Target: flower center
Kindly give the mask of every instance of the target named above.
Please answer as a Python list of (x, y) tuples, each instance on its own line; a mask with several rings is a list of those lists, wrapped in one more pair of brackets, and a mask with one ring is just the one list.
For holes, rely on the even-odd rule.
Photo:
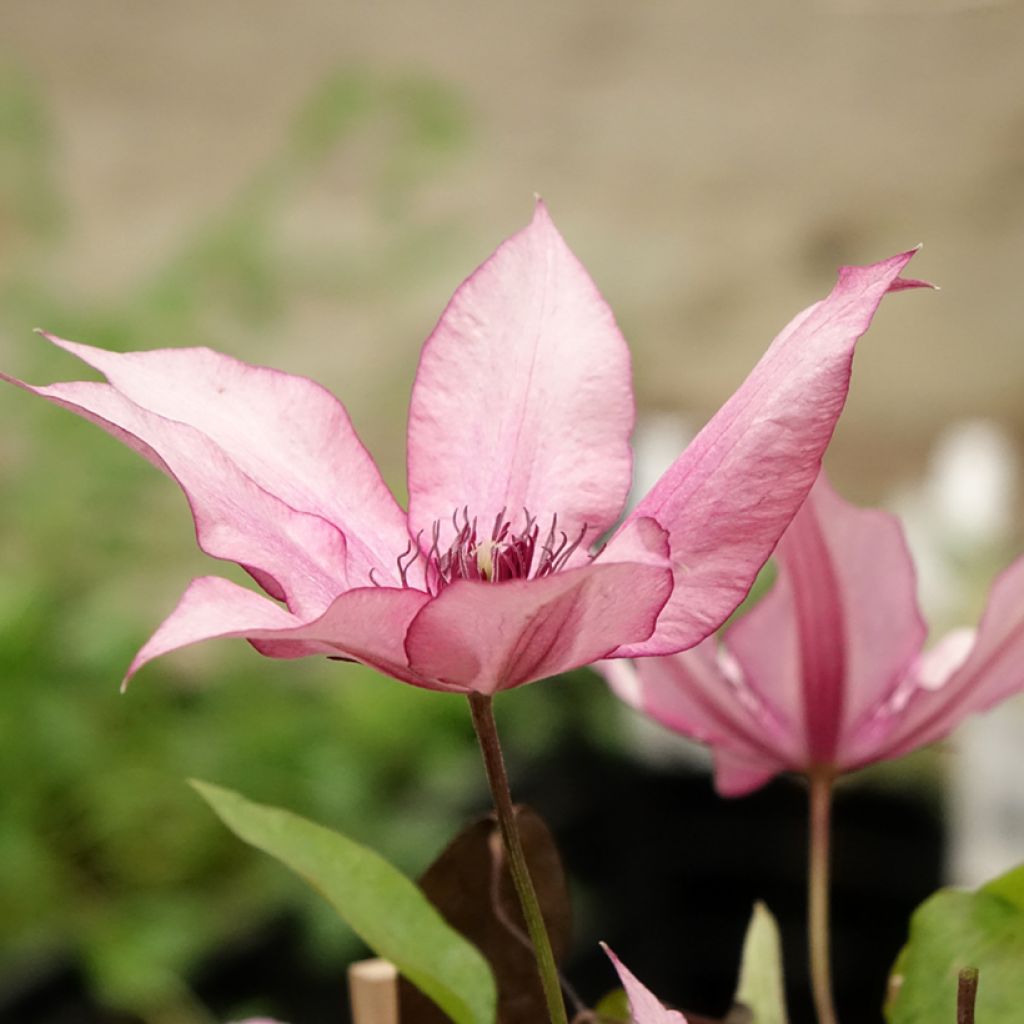
[(403, 586), (410, 586), (408, 575), (411, 568), (422, 558), (427, 589), (434, 597), (455, 580), (465, 579), (496, 583), (516, 579), (540, 578), (561, 570), (581, 543), (587, 531), (585, 523), (574, 540), (558, 528), (557, 515), (552, 516), (550, 526), (543, 536), (536, 519), (523, 509), (524, 525), (516, 530), (504, 511), (496, 516), (489, 535), (480, 535), (477, 518), (469, 516), (468, 508), (461, 508), (452, 515), (454, 538), (447, 548), (442, 549), (440, 520), (433, 523), (430, 547), (424, 546), (421, 534), (396, 561)]

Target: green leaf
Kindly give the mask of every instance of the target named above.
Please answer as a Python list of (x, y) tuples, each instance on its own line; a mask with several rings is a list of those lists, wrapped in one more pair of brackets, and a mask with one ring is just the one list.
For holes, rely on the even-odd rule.
[(496, 1013), (496, 991), (490, 968), (479, 952), (443, 920), (415, 884), (373, 851), (341, 835), (284, 810), (257, 804), (230, 790), (193, 780), (191, 784), (238, 837), (282, 862), (318, 890), (362, 939), (380, 956), (387, 959), (458, 1024), (493, 1024)]
[(1024, 1022), (1024, 864), (973, 892), (944, 888), (924, 902), (912, 916), (909, 939), (894, 967), (890, 990), (895, 993), (885, 1011), (890, 1024), (946, 1024), (955, 1019), (958, 975), (960, 968), (971, 967), (980, 969), (975, 1018), (980, 1022)]
[(1024, 863), (1019, 866), (989, 882), (980, 890), (987, 895), (1003, 901), (1024, 914)]
[(739, 981), (734, 1002), (742, 1004), (751, 1010), (756, 1024), (787, 1024), (787, 1016), (784, 987), (781, 941), (777, 923), (765, 904), (759, 900), (754, 907), (744, 942)]
[(621, 988), (616, 988), (607, 993), (594, 1008), (594, 1013), (603, 1020), (622, 1022), (622, 1024), (630, 1024), (631, 1015), (627, 993)]

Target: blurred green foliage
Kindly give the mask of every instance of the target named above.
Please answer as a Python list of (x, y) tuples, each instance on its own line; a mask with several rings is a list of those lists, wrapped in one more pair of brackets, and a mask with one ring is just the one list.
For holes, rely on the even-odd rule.
[(54, 239), (63, 221), (63, 205), (59, 200), (53, 176), (53, 141), (45, 108), (29, 77), (18, 68), (0, 65), (0, 222), (5, 237), (21, 243)]

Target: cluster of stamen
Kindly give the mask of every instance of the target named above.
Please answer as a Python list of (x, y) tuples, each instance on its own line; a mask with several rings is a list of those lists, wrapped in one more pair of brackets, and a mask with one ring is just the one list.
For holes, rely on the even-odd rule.
[(442, 547), (440, 520), (432, 525), (429, 545), (424, 543), (422, 531), (396, 561), (399, 576), (403, 587), (411, 586), (410, 572), (418, 562), (422, 562), (427, 590), (435, 596), (455, 580), (474, 580), (497, 583), (509, 580), (545, 577), (562, 569), (582, 542), (588, 529), (585, 523), (574, 539), (558, 528), (557, 515), (553, 516), (548, 531), (542, 536), (537, 520), (524, 509), (524, 526), (515, 530), (504, 509), (495, 518), (489, 536), (479, 536), (477, 517), (471, 517), (465, 507), (452, 514), (454, 538), (447, 547)]

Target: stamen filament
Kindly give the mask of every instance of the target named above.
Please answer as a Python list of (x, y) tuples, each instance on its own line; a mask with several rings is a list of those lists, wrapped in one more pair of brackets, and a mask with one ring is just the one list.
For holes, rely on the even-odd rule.
[[(442, 551), (441, 520), (435, 521), (430, 529), (430, 546), (424, 550), (421, 532), (396, 561), (402, 587), (410, 587), (410, 570), (418, 560), (423, 559), (426, 589), (435, 597), (455, 580), (466, 579), (496, 583), (517, 579), (536, 579), (550, 575), (564, 568), (587, 534), (588, 526), (584, 523), (574, 540), (558, 527), (558, 515), (552, 516), (551, 524), (542, 543), (536, 518), (523, 508), (523, 528), (515, 530), (504, 509), (496, 515), (488, 538), (478, 537), (478, 519), (470, 516), (467, 505), (452, 512), (451, 523), (454, 535), (447, 548)], [(378, 585), (371, 574), (371, 582)]]

